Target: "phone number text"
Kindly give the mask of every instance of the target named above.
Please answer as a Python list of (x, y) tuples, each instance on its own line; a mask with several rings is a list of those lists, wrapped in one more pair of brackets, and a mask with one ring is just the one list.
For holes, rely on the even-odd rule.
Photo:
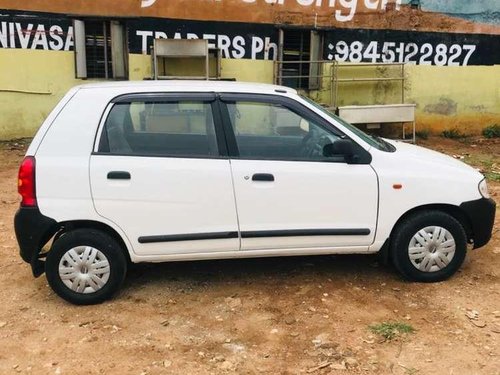
[(349, 62), (358, 63), (363, 62), (382, 63), (402, 63), (424, 65), (451, 66), (467, 66), (476, 49), (476, 45), (468, 44), (452, 44), (451, 46), (441, 43), (434, 45), (430, 43), (425, 43), (420, 45), (412, 42), (408, 43), (398, 42), (384, 42), (372, 41), (368, 43), (364, 43), (360, 41), (356, 41), (349, 43), (341, 40), (328, 45), (328, 59), (340, 62)]

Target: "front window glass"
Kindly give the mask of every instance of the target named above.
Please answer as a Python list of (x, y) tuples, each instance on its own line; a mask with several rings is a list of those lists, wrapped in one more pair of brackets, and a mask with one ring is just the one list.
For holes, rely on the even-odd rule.
[(345, 127), (364, 141), (373, 147), (379, 150), (391, 152), (395, 151), (395, 147), (382, 139), (382, 138), (373, 135), (369, 135), (336, 115), (335, 114), (311, 99), (301, 95), (301, 98), (305, 100), (320, 110), (334, 120), (340, 123)]
[(339, 155), (324, 157), (324, 146), (334, 143), (340, 137), (333, 132), (281, 105), (258, 102), (242, 101), (227, 104), (228, 110), (234, 131), (239, 151), (240, 157), (247, 158), (289, 160), (327, 160), (344, 159)]

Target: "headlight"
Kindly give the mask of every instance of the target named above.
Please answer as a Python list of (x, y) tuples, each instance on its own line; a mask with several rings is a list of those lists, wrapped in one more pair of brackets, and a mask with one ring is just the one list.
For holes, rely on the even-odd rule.
[(486, 179), (483, 179), (479, 184), (479, 191), (481, 195), (485, 198), (490, 198), (489, 191), (488, 193), (488, 188), (487, 184)]

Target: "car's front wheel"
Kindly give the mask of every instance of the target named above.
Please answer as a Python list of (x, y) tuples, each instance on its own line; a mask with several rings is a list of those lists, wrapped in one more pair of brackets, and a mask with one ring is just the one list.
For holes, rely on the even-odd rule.
[(394, 266), (405, 278), (416, 281), (433, 282), (445, 280), (454, 274), (460, 267), (465, 259), (467, 248), (467, 237), (464, 229), (460, 222), (452, 216), (444, 212), (431, 210), (415, 213), (407, 218), (395, 228), (391, 241), (391, 254)]
[(74, 304), (85, 305), (100, 303), (109, 298), (120, 288), (126, 275), (127, 262), (124, 254), (118, 243), (111, 237), (102, 231), (91, 229), (78, 229), (64, 234), (55, 241), (47, 256), (45, 269), (48, 282), (52, 289), (62, 298)]

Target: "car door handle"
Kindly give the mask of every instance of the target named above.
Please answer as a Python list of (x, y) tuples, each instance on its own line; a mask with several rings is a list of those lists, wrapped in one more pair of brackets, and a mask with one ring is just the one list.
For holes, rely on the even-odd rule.
[(131, 178), (131, 176), (129, 172), (125, 171), (109, 171), (107, 175), (107, 179), (115, 179), (130, 180)]
[(257, 173), (252, 176), (252, 181), (267, 181), (271, 182), (275, 180), (274, 177), (274, 175), (266, 173)]

